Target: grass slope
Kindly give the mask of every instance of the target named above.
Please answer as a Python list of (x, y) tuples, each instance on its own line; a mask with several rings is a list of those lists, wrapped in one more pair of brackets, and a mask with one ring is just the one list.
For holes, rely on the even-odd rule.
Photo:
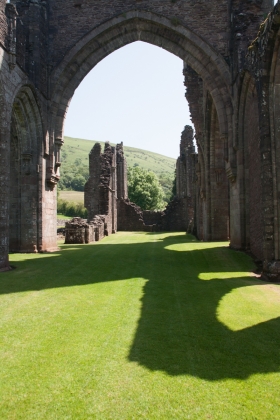
[(226, 243), (204, 243), (196, 241), (193, 237), (178, 233), (119, 233), (106, 238), (102, 242), (89, 245), (62, 245), (60, 251), (52, 254), (12, 254), (11, 261), (17, 269), (0, 275), (0, 418), (6, 420), (107, 419), (279, 419), (280, 390), (280, 287), (262, 282), (251, 276), (252, 263), (248, 256), (229, 249)]
[[(174, 173), (176, 160), (172, 158), (144, 150), (126, 146), (124, 144), (124, 153), (129, 166), (133, 166), (136, 164), (147, 170), (151, 170), (158, 175), (166, 172), (173, 175)], [(65, 164), (73, 164), (78, 157), (88, 166), (88, 155), (96, 141), (73, 138), (65, 136), (64, 138), (65, 142), (62, 151), (63, 160)], [(104, 146), (104, 142), (100, 142), (103, 150)]]

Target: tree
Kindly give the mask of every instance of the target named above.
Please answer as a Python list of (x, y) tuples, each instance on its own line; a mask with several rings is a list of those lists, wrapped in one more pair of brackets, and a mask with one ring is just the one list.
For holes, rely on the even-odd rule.
[(74, 191), (84, 191), (84, 186), (86, 181), (84, 177), (81, 175), (77, 175), (72, 179), (71, 186)]
[(146, 171), (138, 166), (137, 167), (129, 168), (128, 171), (128, 195), (130, 200), (139, 206), (144, 210), (157, 210), (162, 209), (166, 206), (163, 201), (163, 191), (156, 175), (151, 171)]
[(176, 170), (175, 168), (174, 178), (172, 188), (172, 194), (171, 199), (175, 198), (177, 194), (177, 177)]
[[(170, 172), (161, 172), (158, 177), (159, 181), (160, 184), (163, 190), (164, 195), (163, 198), (164, 202), (167, 204), (173, 199), (176, 194), (176, 190), (174, 193), (174, 182), (176, 188), (176, 169), (174, 175), (169, 173)], [(174, 177), (175, 175), (175, 179), (174, 181)]]
[(73, 179), (73, 175), (71, 174), (65, 173), (65, 174), (61, 172), (61, 176), (58, 186), (59, 184), (59, 189), (64, 190), (69, 189), (71, 188), (71, 184)]

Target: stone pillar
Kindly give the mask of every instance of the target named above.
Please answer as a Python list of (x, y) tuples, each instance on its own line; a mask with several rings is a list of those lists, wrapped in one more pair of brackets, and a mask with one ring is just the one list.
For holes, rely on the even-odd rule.
[(9, 138), (10, 136), (9, 129), (1, 120), (0, 131), (0, 271), (9, 269), (8, 252), (9, 254), (9, 177), (10, 169), (9, 165), (10, 159), (10, 143)]
[(194, 135), (192, 126), (186, 126), (181, 136), (180, 149), (180, 155), (176, 163), (176, 197), (170, 202), (165, 211), (164, 227), (165, 229), (178, 231), (183, 230), (193, 232), (194, 223), (193, 192), (193, 179), (194, 175), (193, 171), (194, 167), (193, 162), (193, 155), (195, 151), (193, 140)]
[(112, 229), (112, 233), (116, 233), (117, 231), (117, 168), (116, 149), (112, 147), (113, 151), (112, 161), (111, 172), (111, 211)]
[(91, 150), (89, 154), (89, 178), (85, 185), (84, 194), (84, 204), (87, 209), (88, 213), (88, 220), (90, 221), (95, 215), (100, 214), (99, 203), (99, 184), (101, 168), (101, 147), (100, 143), (96, 143)]
[(117, 144), (116, 148), (117, 156), (117, 198), (120, 199), (127, 199), (128, 197), (127, 175), (127, 164), (123, 151), (123, 143), (119, 143), (121, 144)]

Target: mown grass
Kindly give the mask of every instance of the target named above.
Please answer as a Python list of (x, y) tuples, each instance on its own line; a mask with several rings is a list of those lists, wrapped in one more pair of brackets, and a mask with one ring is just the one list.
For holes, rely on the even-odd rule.
[(230, 250), (227, 243), (200, 243), (190, 236), (178, 233), (119, 233), (92, 245), (62, 245), (60, 252), (49, 254), (26, 255), (13, 254), (10, 261), (17, 269), (0, 275), (0, 419), (224, 419), (280, 419), (280, 348), (280, 286), (267, 284), (252, 276), (253, 266), (249, 256)]
[(60, 199), (72, 202), (79, 203), (84, 203), (84, 192), (74, 191), (67, 191), (61, 190), (63, 191), (59, 191), (59, 197)]

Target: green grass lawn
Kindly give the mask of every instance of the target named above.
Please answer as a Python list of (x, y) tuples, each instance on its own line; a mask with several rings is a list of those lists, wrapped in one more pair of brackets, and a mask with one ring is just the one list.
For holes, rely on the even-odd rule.
[(61, 251), (51, 254), (13, 254), (10, 259), (16, 270), (0, 274), (0, 419), (27, 420), (106, 419), (280, 419), (280, 286), (263, 282), (251, 275), (253, 265), (249, 257), (242, 253), (230, 250), (227, 243), (204, 243), (182, 233), (118, 233), (92, 245), (61, 245)]

